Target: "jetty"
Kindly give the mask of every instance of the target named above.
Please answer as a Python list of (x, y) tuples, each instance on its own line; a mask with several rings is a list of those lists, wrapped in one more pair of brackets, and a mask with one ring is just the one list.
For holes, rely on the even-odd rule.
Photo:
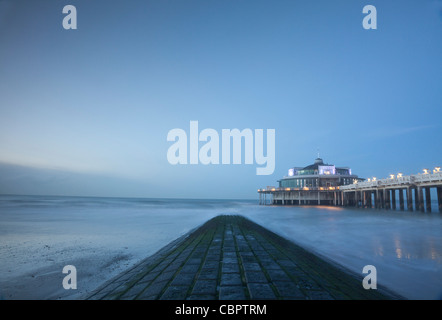
[(106, 283), (88, 295), (85, 299), (96, 300), (122, 299), (127, 300), (282, 300), (303, 300), (308, 299), (317, 300), (356, 299), (360, 300), (371, 299), (401, 299), (401, 297), (378, 285), (378, 290), (365, 290), (362, 285), (363, 274), (354, 274), (331, 262), (327, 261), (245, 218), (240, 216), (223, 216), (213, 218), (194, 230), (170, 243), (156, 253)]
[(442, 212), (442, 172), (440, 167), (435, 167), (434, 170), (424, 169), (422, 173), (405, 176), (400, 172), (396, 175), (392, 174), (388, 178), (382, 179), (373, 178), (363, 179), (352, 173), (351, 167), (337, 167), (332, 164), (325, 164), (318, 154), (314, 163), (305, 167), (293, 167), (288, 170), (288, 175), (279, 180), (279, 187), (269, 186), (258, 190), (260, 205), (316, 205), (345, 206), (384, 209), (396, 209), (412, 211), (432, 212), (432, 203), (431, 189), (435, 189), (439, 212)]

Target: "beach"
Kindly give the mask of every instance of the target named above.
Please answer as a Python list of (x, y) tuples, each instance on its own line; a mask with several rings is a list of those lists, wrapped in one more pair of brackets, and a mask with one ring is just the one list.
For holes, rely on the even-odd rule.
[[(22, 196), (0, 196), (0, 295), (2, 299), (82, 299), (102, 284), (150, 256), (172, 241), (203, 224), (209, 219), (222, 214), (233, 214), (242, 215), (308, 250), (333, 261), (362, 276), (363, 265), (372, 264), (377, 267), (379, 283), (409, 299), (439, 299), (441, 292), (442, 266), (442, 219), (438, 213), (426, 214), (395, 211), (345, 209), (333, 207), (286, 207), (258, 206), (256, 201), (224, 200), (190, 200), (168, 199), (54, 197)], [(63, 275), (62, 270), (65, 265), (75, 265), (78, 284), (76, 290), (65, 290), (62, 285)]]

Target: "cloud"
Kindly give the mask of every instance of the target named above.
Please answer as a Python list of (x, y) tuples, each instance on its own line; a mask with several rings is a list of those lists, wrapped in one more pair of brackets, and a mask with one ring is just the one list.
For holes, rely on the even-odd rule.
[(100, 196), (116, 196), (141, 197), (146, 195), (154, 187), (151, 181), (139, 181), (128, 179), (104, 175), (49, 169), (38, 168), (25, 166), (2, 163), (0, 161), (0, 194), (52, 195)]

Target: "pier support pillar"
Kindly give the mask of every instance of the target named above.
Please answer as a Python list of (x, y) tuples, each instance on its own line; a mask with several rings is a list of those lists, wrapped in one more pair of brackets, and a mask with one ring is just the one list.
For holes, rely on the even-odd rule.
[(390, 190), (388, 189), (384, 189), (385, 201), (385, 209), (390, 210), (391, 208), (390, 194)]
[(355, 201), (354, 205), (355, 207), (359, 207), (359, 196), (358, 191), (355, 191), (354, 194), (354, 203)]
[(363, 200), (362, 207), (366, 208), (367, 206), (367, 193), (365, 190), (363, 193)]
[(425, 198), (426, 206), (426, 210), (429, 214), (432, 211), (431, 206), (431, 200), (430, 187), (426, 187), (425, 190)]
[(385, 204), (384, 199), (384, 190), (380, 190), (379, 195), (379, 209), (383, 209)]
[(374, 205), (375, 209), (379, 209), (379, 191), (377, 188), (376, 191), (374, 193)]
[(372, 203), (372, 191), (368, 191), (367, 193), (368, 203), (367, 201), (368, 207), (368, 208), (372, 208), (373, 204)]
[(407, 187), (406, 191), (407, 193), (407, 210), (409, 211), (413, 211), (413, 204), (412, 189), (411, 187)]
[[(400, 210), (404, 211), (404, 194), (403, 189), (399, 189), (398, 192), (399, 190), (399, 206)], [(408, 199), (408, 195), (407, 193), (407, 197)]]
[(390, 191), (392, 192), (391, 197), (392, 206), (392, 210), (396, 210), (396, 191), (397, 190), (393, 189)]
[(417, 209), (422, 212), (425, 212), (423, 197), (423, 188), (421, 187), (417, 187), (416, 207), (420, 209)]
[(438, 202), (439, 212), (442, 213), (442, 187), (437, 187), (437, 192)]

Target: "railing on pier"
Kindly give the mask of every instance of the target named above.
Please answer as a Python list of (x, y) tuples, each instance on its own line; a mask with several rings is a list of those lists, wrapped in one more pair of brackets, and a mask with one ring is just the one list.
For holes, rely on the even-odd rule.
[(359, 189), (367, 189), (382, 188), (395, 187), (403, 185), (404, 187), (409, 186), (423, 184), (421, 185), (436, 183), (442, 183), (442, 172), (438, 172), (436, 173), (420, 174), (414, 175), (404, 176), (392, 178), (381, 179), (373, 181), (365, 181), (343, 186), (342, 185), (340, 189), (343, 191)]
[(335, 191), (340, 189), (340, 185), (335, 187), (306, 187), (300, 188), (290, 187), (285, 188), (275, 187), (269, 187), (261, 189), (258, 189), (258, 193), (269, 193), (273, 192), (292, 191)]

